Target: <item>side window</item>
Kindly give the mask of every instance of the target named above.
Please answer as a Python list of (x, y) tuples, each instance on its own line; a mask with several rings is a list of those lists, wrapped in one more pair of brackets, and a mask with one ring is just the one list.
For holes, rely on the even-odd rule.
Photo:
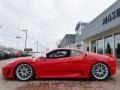
[(55, 53), (55, 51), (47, 54), (46, 53), (46, 57), (49, 58), (53, 58), (53, 57)]
[(54, 58), (60, 58), (69, 57), (69, 51), (67, 50), (62, 50), (58, 51), (55, 53)]
[(71, 52), (71, 56), (79, 56), (83, 54), (81, 52), (72, 50)]

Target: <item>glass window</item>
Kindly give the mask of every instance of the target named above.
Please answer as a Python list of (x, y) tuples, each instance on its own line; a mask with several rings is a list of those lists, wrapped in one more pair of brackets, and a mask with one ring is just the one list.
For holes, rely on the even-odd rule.
[(103, 39), (98, 39), (97, 42), (97, 51), (98, 53), (103, 54), (103, 48), (104, 42), (103, 44)]
[(71, 52), (71, 56), (80, 56), (82, 53), (81, 52), (72, 50)]
[(91, 41), (91, 51), (95, 53), (96, 53), (96, 40), (92, 40), (94, 41)]
[(46, 55), (47, 58), (53, 58), (53, 57), (55, 53), (55, 51), (54, 51), (52, 52), (51, 52), (47, 54)]
[(54, 58), (59, 58), (68, 57), (69, 55), (68, 56), (68, 51), (66, 50), (59, 50), (61, 51), (57, 51), (54, 56)]
[(113, 52), (113, 43), (114, 45), (112, 36), (107, 36), (109, 37), (105, 37), (104, 41), (105, 39), (105, 53), (108, 54), (112, 54)]
[(120, 34), (116, 34), (115, 37), (115, 54), (118, 59), (120, 59)]

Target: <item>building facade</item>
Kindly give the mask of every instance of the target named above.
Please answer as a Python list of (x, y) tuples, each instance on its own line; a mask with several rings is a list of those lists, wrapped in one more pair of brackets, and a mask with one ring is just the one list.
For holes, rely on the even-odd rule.
[(60, 42), (58, 46), (58, 48), (67, 48), (65, 47), (69, 48), (73, 48), (82, 49), (82, 42), (80, 38), (81, 32), (81, 30), (88, 24), (83, 22), (78, 22), (75, 28), (75, 32), (77, 33), (73, 34), (66, 34)]
[(58, 48), (76, 48), (74, 47), (75, 41), (75, 34), (66, 34), (62, 40), (61, 41), (59, 45), (58, 44)]
[(75, 28), (75, 33), (76, 31), (75, 38), (75, 47), (78, 49), (82, 49), (82, 43), (83, 43), (80, 38), (81, 33), (82, 31), (81, 30), (89, 23), (82, 22), (78, 22), (78, 23)]
[(83, 42), (82, 48), (84, 49), (82, 50), (90, 50), (88, 51), (104, 54), (108, 53), (108, 52), (112, 54), (118, 58), (120, 59), (120, 0), (119, 0), (117, 1), (111, 6), (101, 14), (88, 24), (81, 30), (81, 34), (79, 36), (79, 40)]

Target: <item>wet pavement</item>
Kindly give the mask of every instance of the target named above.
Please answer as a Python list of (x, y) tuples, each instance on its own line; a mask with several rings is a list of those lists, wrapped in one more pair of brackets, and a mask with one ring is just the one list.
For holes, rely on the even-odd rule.
[(63, 80), (59, 79), (49, 79), (39, 80), (35, 80), (24, 82), (8, 79), (4, 79), (1, 74), (1, 67), (6, 63), (10, 61), (10, 59), (8, 60), (4, 60), (0, 61), (0, 90), (114, 90), (112, 89), (116, 90), (120, 90), (120, 67), (117, 68), (117, 74), (111, 77), (107, 80), (103, 81), (95, 81), (88, 79), (61, 79)]

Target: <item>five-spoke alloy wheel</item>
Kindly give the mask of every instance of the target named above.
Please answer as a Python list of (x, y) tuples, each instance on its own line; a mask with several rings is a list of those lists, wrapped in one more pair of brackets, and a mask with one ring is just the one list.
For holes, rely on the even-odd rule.
[(33, 77), (34, 73), (32, 68), (31, 65), (27, 64), (21, 64), (17, 66), (15, 71), (15, 75), (18, 80), (24, 81), (31, 80)]
[(109, 70), (108, 66), (102, 63), (98, 63), (96, 64), (92, 67), (91, 74), (94, 79), (99, 80), (103, 80), (108, 78), (109, 76)]

